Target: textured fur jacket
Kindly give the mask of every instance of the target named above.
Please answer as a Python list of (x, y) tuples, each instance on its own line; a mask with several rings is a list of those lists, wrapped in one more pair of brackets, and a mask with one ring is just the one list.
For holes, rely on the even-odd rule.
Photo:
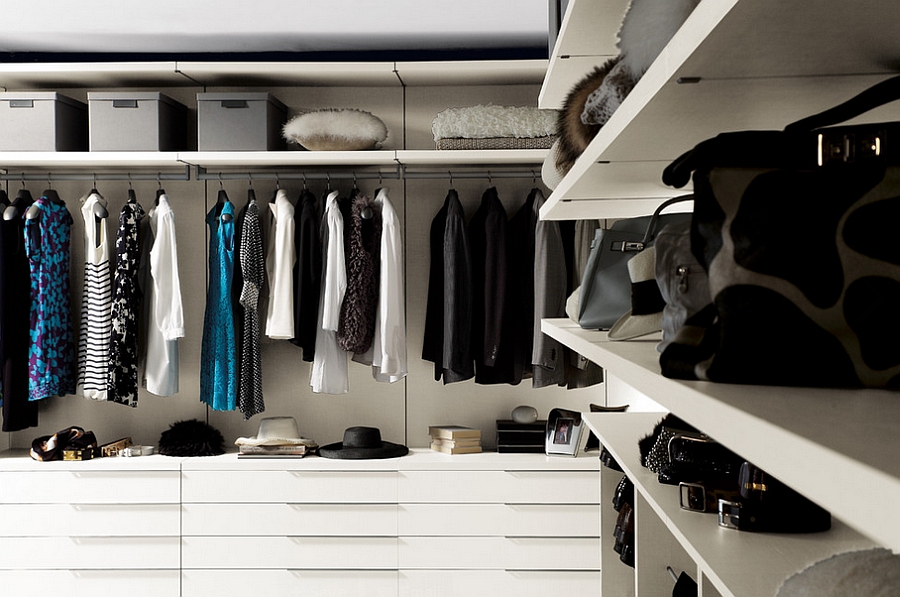
[(347, 287), (341, 308), (338, 338), (340, 346), (345, 350), (356, 353), (365, 353), (371, 346), (374, 337), (375, 323), (379, 285), (380, 261), (380, 249), (382, 226), (382, 217), (379, 206), (373, 200), (359, 191), (352, 200), (350, 222), (346, 230)]

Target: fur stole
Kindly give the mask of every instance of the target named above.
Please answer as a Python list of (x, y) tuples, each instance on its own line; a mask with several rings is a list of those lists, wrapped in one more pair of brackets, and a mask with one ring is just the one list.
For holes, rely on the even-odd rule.
[(347, 287), (341, 308), (338, 336), (339, 345), (345, 350), (359, 354), (368, 351), (374, 338), (375, 322), (379, 288), (380, 260), (380, 249), (382, 226), (382, 217), (380, 207), (371, 199), (359, 191), (352, 200), (350, 222), (347, 231)]
[(619, 56), (609, 60), (601, 66), (596, 67), (576, 84), (568, 94), (563, 105), (563, 109), (558, 113), (557, 125), (558, 145), (556, 151), (556, 167), (563, 175), (567, 172), (586, 148), (600, 129), (599, 125), (582, 123), (582, 113), (587, 99), (601, 84), (609, 72), (619, 62)]

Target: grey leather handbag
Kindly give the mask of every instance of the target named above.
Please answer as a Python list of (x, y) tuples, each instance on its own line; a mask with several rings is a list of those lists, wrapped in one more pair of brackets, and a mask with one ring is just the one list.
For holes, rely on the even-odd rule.
[(656, 347), (660, 353), (671, 343), (676, 333), (686, 320), (712, 303), (707, 272), (701, 265), (691, 251), (691, 221), (683, 221), (666, 225), (658, 233), (655, 244), (655, 276), (661, 293), (666, 304), (663, 310), (662, 324), (662, 340)]
[(631, 308), (631, 282), (627, 268), (628, 260), (654, 242), (657, 231), (667, 224), (680, 221), (690, 221), (691, 213), (660, 214), (664, 209), (673, 204), (693, 199), (693, 195), (684, 195), (664, 201), (652, 215), (618, 220), (608, 229), (601, 228), (596, 231), (588, 260), (581, 282), (578, 311), (578, 322), (581, 328), (607, 330)]

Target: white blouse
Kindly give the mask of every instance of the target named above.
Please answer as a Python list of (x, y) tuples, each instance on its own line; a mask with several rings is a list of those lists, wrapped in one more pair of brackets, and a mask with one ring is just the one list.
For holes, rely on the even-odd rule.
[(407, 376), (407, 353), (404, 305), (403, 256), (402, 240), (399, 219), (388, 197), (388, 189), (382, 187), (375, 198), (375, 203), (381, 206), (382, 218), (382, 231), (380, 251), (380, 271), (379, 290), (374, 339), (371, 348), (366, 354), (354, 356), (354, 361), (372, 365), (374, 378), (378, 381), (392, 383)]
[(290, 339), (294, 337), (294, 306), (293, 267), (296, 259), (294, 233), (295, 229), (294, 216), (294, 207), (288, 199), (287, 193), (279, 188), (274, 202), (269, 204), (272, 216), (272, 226), (270, 227), (268, 252), (266, 261), (269, 287), (269, 298), (266, 323), (266, 335), (274, 339)]
[(343, 218), (337, 203), (338, 191), (332, 191), (326, 199), (325, 210), (325, 227), (323, 241), (325, 245), (323, 252), (324, 262), (321, 296), (319, 308), (319, 328), (316, 335), (315, 354), (311, 374), (310, 384), (314, 393), (341, 394), (349, 392), (347, 353), (341, 348), (337, 338), (337, 331), (341, 306), (347, 286), (346, 267), (344, 256)]
[(167, 194), (158, 197), (158, 205), (149, 211), (151, 229), (154, 235), (153, 245), (150, 251), (150, 263), (152, 284), (145, 299), (150, 302), (143, 384), (149, 392), (159, 396), (172, 396), (178, 392), (179, 360), (177, 339), (185, 336), (182, 298), (178, 263), (174, 213), (169, 203)]

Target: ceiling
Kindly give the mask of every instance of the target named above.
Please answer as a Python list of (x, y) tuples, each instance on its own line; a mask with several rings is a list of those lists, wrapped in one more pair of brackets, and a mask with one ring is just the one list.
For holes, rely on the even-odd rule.
[(530, 52), (547, 52), (549, 2), (545, 0), (455, 0), (451, 2), (424, 0), (157, 0), (139, 2), (128, 0), (30, 0), (12, 3), (3, 12), (4, 25), (0, 34), (0, 53), (102, 54), (298, 53), (348, 53), (436, 51), (491, 51), (515, 49)]

